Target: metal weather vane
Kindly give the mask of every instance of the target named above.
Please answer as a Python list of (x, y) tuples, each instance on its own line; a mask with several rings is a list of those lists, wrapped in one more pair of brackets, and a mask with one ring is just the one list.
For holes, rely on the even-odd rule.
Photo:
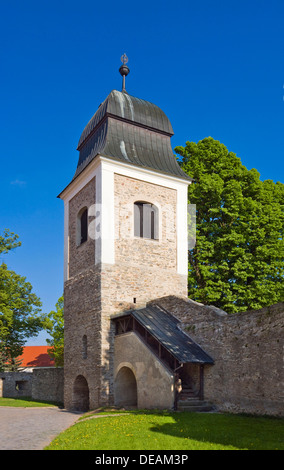
[(128, 58), (126, 54), (124, 53), (121, 57), (121, 61), (123, 65), (119, 68), (119, 71), (123, 78), (122, 89), (123, 92), (126, 92), (125, 85), (125, 77), (131, 72), (126, 64), (128, 63)]
[(124, 53), (121, 57), (121, 61), (125, 66), (128, 62), (128, 58), (126, 54)]

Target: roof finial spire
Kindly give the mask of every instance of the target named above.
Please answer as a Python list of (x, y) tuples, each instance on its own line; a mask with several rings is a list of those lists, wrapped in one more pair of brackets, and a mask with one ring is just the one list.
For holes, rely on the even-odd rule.
[(119, 71), (123, 78), (122, 87), (122, 92), (126, 92), (125, 85), (125, 77), (131, 72), (126, 64), (128, 63), (128, 58), (125, 53), (121, 56), (121, 61), (123, 65), (119, 68)]

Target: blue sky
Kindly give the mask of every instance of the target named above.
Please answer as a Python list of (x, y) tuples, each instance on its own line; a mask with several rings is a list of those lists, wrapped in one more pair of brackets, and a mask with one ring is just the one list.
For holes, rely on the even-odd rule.
[[(44, 311), (50, 311), (63, 291), (63, 202), (56, 197), (73, 177), (78, 160), (77, 144), (83, 128), (112, 89), (121, 90), (120, 57), (124, 52), (128, 55), (130, 72), (126, 82), (126, 89), (130, 94), (155, 103), (163, 109), (171, 121), (175, 134), (171, 141), (173, 147), (210, 136), (222, 142), (241, 159), (243, 164), (260, 172), (261, 178), (284, 182), (284, 151), (283, 128), (284, 96), (283, 26), (284, 0), (194, 1), (118, 1), (99, 2), (87, 0), (20, 0), (8, 1), (0, 0), (0, 45), (1, 82), (0, 93), (1, 113), (0, 230), (8, 228), (19, 235), (22, 246), (0, 259), (8, 264), (9, 268), (27, 277), (42, 302)], [(26, 344), (45, 344), (44, 334)]]

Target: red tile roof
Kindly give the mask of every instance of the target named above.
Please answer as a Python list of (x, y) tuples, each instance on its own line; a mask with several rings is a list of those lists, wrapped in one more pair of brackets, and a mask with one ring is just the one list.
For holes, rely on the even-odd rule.
[(47, 352), (50, 347), (48, 346), (27, 346), (23, 348), (23, 354), (17, 359), (22, 360), (20, 367), (50, 367), (54, 366), (54, 360), (51, 359)]

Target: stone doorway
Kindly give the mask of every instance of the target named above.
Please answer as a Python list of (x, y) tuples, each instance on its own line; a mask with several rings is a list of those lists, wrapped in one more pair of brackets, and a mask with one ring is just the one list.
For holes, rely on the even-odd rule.
[(84, 376), (80, 375), (75, 379), (75, 380), (73, 388), (73, 393), (72, 408), (76, 411), (88, 411), (89, 409), (89, 389), (87, 381)]
[(116, 406), (126, 406), (133, 407), (137, 406), (137, 382), (135, 376), (133, 372), (129, 367), (123, 366), (118, 372), (115, 379), (114, 390), (114, 397)]

